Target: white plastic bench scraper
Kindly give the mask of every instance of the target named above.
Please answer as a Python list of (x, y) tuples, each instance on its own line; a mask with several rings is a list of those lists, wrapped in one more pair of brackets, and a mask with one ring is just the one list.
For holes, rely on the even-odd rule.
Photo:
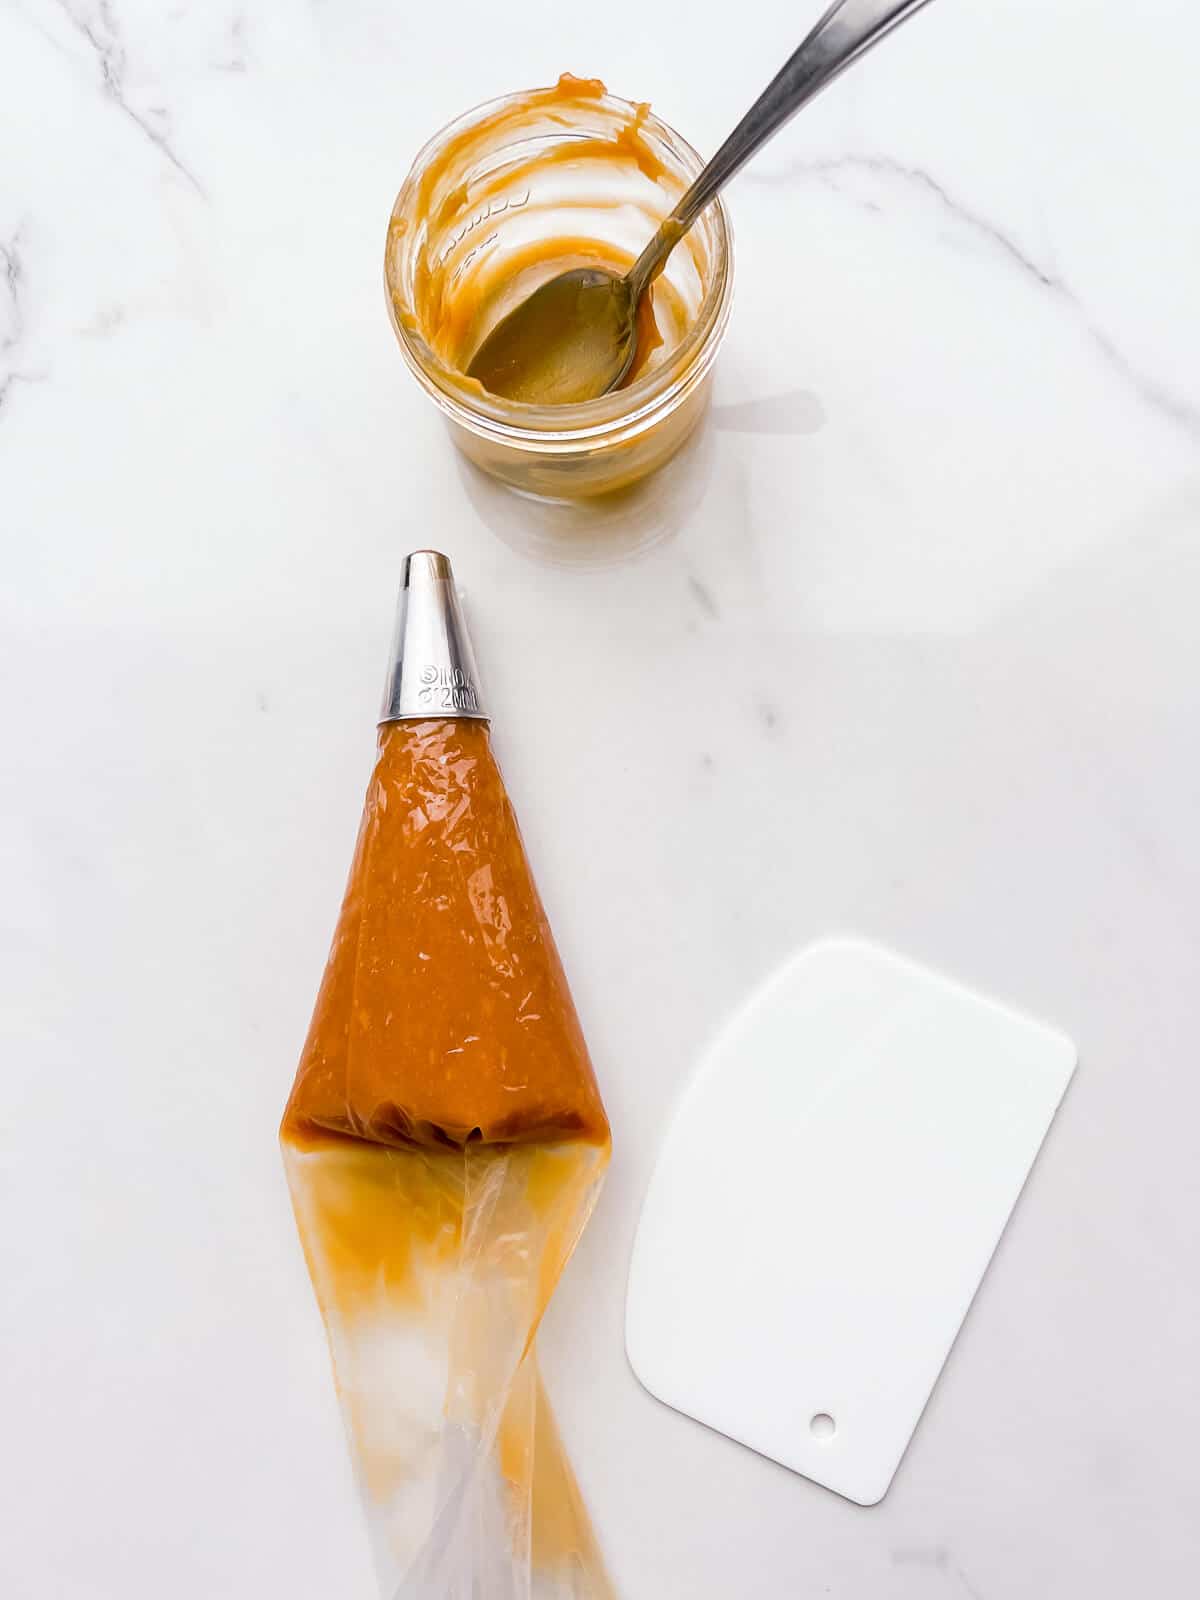
[(626, 1346), (637, 1377), (660, 1400), (860, 1504), (873, 1505), (885, 1495), (1074, 1070), (1076, 1054), (1070, 1039), (880, 948), (853, 940), (827, 940), (804, 949), (739, 1012), (710, 1049), (675, 1114), (645, 1201), (630, 1271)]

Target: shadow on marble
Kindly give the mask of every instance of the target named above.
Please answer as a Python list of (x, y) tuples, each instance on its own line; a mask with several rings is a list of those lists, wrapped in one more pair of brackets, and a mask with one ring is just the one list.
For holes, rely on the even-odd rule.
[(812, 391), (798, 389), (771, 396), (764, 396), (733, 404), (715, 405), (711, 412), (711, 426), (718, 431), (780, 436), (810, 435), (819, 431), (827, 422), (827, 413), (818, 396)]
[(706, 417), (676, 456), (660, 470), (631, 488), (576, 502), (540, 500), (498, 483), (458, 454), (458, 469), (470, 504), (498, 539), (522, 556), (544, 564), (580, 568), (611, 567), (639, 557), (673, 538), (700, 502), (711, 477), (713, 465), (712, 422)]

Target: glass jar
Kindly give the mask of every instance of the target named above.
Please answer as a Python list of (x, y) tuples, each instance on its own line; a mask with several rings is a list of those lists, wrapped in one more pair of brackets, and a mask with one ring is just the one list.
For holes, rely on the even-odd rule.
[(704, 165), (699, 155), (649, 110), (605, 93), (601, 84), (563, 78), (557, 87), (503, 97), (468, 112), (437, 134), (419, 154), (396, 200), (388, 231), (384, 272), (389, 312), (403, 355), (424, 390), (444, 414), (454, 443), (475, 465), (518, 490), (549, 500), (571, 500), (629, 487), (675, 455), (702, 417), (709, 399), (713, 362), (727, 326), (732, 292), (732, 254), (729, 221), (719, 200), (710, 205), (671, 256), (654, 290), (654, 313), (663, 341), (629, 385), (588, 403), (542, 407), (493, 396), (459, 370), (483, 335), (471, 320), (486, 314), (491, 323), (552, 273), (586, 262), (624, 270)]

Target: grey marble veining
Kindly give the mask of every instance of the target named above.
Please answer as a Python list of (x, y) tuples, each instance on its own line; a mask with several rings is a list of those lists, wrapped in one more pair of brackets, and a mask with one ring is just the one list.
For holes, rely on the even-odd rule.
[[(328, 1598), (372, 1593), (365, 1542), (273, 1142), (341, 893), (373, 747), (376, 698), (403, 553), (432, 544), (454, 560), (487, 688), (496, 743), (605, 1088), (617, 1153), (603, 1201), (539, 1339), (564, 1431), (624, 1600), (947, 1600), (1185, 1595), (1200, 1564), (1192, 1438), (1200, 1426), (1200, 1196), (1196, 1187), (1200, 758), (1200, 211), (1194, 203), (1196, 14), (1179, 4), (1051, 3), (939, 4), (801, 116), (731, 189), (738, 290), (709, 420), (678, 460), (640, 492), (580, 514), (511, 498), (458, 460), (393, 344), (379, 282), (386, 216), (414, 151), (464, 106), (571, 68), (654, 104), (700, 148), (712, 149), (810, 18), (782, 0), (747, 9), (715, 60), (692, 3), (664, 0), (625, 35), (600, 11), (246, 1), (158, 7), (133, 0), (10, 0), (0, 11), (0, 677), (10, 689), (0, 770), (5, 1108), (0, 1135), (0, 1266), (7, 1297), (0, 1403), (9, 1460), (0, 1592), (12, 1597)], [(631, 1378), (621, 1346), (623, 1288), (638, 1207), (672, 1104), (701, 1050), (735, 1005), (794, 947), (830, 930), (872, 935), (1066, 1029), (1082, 1065), (890, 1495), (864, 1514), (654, 1405)], [(756, 1137), (774, 1162), (770, 1107), (731, 1107), (730, 1137)]]

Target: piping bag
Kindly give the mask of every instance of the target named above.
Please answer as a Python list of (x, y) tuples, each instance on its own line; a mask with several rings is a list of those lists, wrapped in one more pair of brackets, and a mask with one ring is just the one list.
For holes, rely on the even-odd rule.
[(374, 766), (341, 915), (281, 1130), (281, 1146), (299, 1232), (329, 1340), (337, 1387), (384, 1600), (609, 1600), (613, 1592), (537, 1374), (533, 1342), (541, 1316), (593, 1207), (611, 1150), (608, 1125), (573, 1004), (491, 746), (473, 658), (447, 558), (422, 550), (407, 560)]

